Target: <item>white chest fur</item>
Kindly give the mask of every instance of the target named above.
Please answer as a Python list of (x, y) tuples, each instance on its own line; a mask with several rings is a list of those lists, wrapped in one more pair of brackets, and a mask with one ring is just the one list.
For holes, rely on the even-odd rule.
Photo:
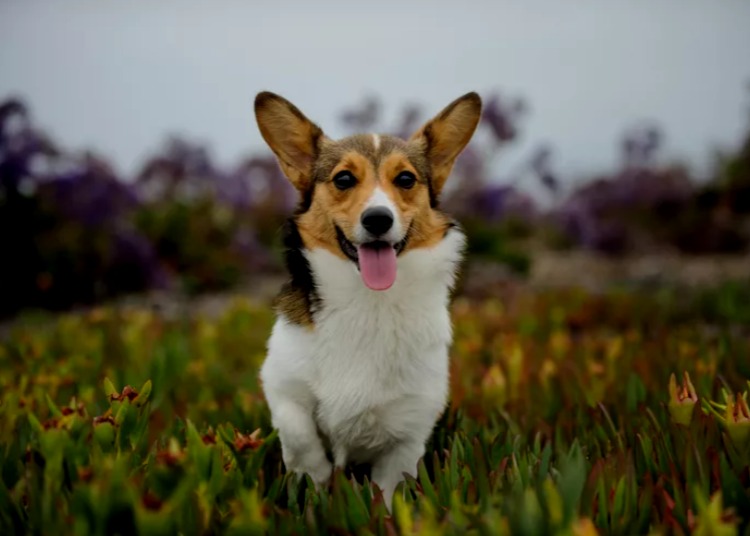
[[(270, 405), (275, 426), (279, 428), (287, 466), (293, 458), (294, 442), (311, 441), (298, 434), (283, 431), (293, 425), (299, 427), (305, 410), (330, 442), (337, 465), (352, 461), (374, 461), (394, 446), (403, 443), (419, 443), (423, 446), (446, 403), (448, 388), (448, 349), (451, 339), (451, 327), (448, 309), (449, 294), (464, 242), (464, 236), (454, 228), (435, 248), (412, 250), (399, 257), (396, 283), (387, 291), (373, 291), (364, 286), (355, 265), (321, 249), (306, 252), (322, 304), (316, 313), (314, 330), (290, 324), (283, 318), (279, 318), (269, 341), (269, 354), (261, 372), (265, 393)], [(306, 462), (291, 463), (308, 472)]]

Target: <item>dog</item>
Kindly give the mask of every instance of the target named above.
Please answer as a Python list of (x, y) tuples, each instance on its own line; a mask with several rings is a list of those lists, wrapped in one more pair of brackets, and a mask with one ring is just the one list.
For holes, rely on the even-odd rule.
[(434, 426), (447, 405), (449, 385), (449, 348), (453, 337), (448, 305), (467, 240), (459, 225), (439, 209), (439, 198), (456, 160), (473, 135), (481, 116), (482, 100), (473, 92), (456, 99), (407, 140), (388, 135), (358, 134), (337, 141), (330, 138), (289, 101), (271, 92), (260, 92), (255, 99), (255, 116), (262, 136), (275, 155), (284, 174), (299, 193), (299, 206), (284, 227), (285, 262), (290, 276), (274, 302), (277, 315), (259, 375), (274, 427), (278, 430), (285, 470), (309, 475), (318, 489), (328, 484), (334, 468), (344, 468), (348, 462), (371, 464), (371, 481), (378, 485), (389, 511), (395, 490), (405, 473), (414, 475)]

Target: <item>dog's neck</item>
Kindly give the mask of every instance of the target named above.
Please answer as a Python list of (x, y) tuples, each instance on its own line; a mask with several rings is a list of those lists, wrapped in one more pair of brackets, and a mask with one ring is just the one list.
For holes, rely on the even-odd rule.
[(340, 257), (323, 248), (306, 249), (295, 223), (290, 219), (285, 228), (286, 264), (291, 279), (283, 288), (276, 301), (276, 309), (287, 321), (313, 329), (320, 318), (333, 311), (345, 310), (355, 303), (368, 302), (379, 309), (404, 306), (417, 307), (421, 304), (427, 307), (446, 306), (463, 253), (465, 238), (460, 229), (454, 225), (448, 228), (443, 239), (432, 247), (408, 250), (398, 257), (397, 279), (390, 289), (383, 291), (372, 291), (365, 286), (355, 263)]

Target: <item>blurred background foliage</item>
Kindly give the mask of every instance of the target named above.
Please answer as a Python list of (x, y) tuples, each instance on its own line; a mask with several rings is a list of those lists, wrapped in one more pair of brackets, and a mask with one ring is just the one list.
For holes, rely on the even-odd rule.
[[(256, 275), (280, 271), (279, 227), (295, 206), (296, 197), (270, 153), (253, 154), (232, 168), (219, 168), (206, 148), (177, 137), (170, 139), (143, 164), (135, 177), (119, 177), (105, 158), (90, 151), (78, 151), (62, 146), (40, 129), (27, 103), (12, 97), (0, 105), (0, 246), (5, 258), (0, 265), (0, 316), (12, 315), (25, 308), (64, 309), (150, 289), (175, 290), (192, 294), (231, 288)], [(656, 163), (666, 134), (651, 124), (624, 134), (620, 142), (622, 158), (618, 168), (595, 177), (586, 177), (565, 189), (555, 174), (553, 149), (543, 145), (530, 153), (516, 180), (498, 181), (491, 164), (517, 139), (530, 108), (522, 99), (485, 94), (485, 108), (477, 137), (458, 160), (443, 206), (461, 221), (469, 235), (470, 257), (504, 264), (519, 275), (529, 272), (535, 250), (580, 249), (611, 256), (666, 251), (695, 255), (746, 252), (750, 235), (750, 128), (737, 151), (717, 155), (710, 178), (696, 177), (684, 165)], [(343, 111), (340, 120), (350, 133), (372, 130), (407, 136), (427, 117), (418, 106), (405, 106), (393, 125), (382, 125), (382, 104), (376, 99), (366, 99), (360, 105)], [(539, 181), (550, 194), (551, 206), (542, 207), (524, 190), (528, 180)]]

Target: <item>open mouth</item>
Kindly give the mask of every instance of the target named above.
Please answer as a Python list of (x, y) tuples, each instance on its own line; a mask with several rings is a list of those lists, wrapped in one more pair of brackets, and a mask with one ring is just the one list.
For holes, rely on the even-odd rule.
[(336, 225), (337, 240), (342, 251), (350, 260), (356, 264), (365, 285), (372, 290), (386, 290), (392, 286), (396, 277), (396, 256), (401, 253), (407, 244), (410, 232), (407, 232), (403, 239), (394, 245), (384, 241), (370, 241), (357, 246), (348, 240), (342, 230)]

